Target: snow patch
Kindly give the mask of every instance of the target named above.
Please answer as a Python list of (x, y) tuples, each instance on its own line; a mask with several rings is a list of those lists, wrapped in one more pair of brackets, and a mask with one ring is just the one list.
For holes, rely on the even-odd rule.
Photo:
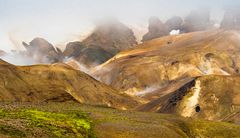
[(172, 35), (179, 35), (180, 34), (180, 30), (172, 30), (172, 32), (171, 30), (169, 34)]

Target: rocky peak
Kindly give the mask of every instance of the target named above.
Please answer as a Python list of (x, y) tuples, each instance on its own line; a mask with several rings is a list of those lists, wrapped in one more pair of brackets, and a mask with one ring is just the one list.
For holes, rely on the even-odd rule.
[(149, 40), (163, 36), (165, 36), (169, 34), (167, 28), (162, 22), (159, 18), (155, 17), (151, 17), (149, 20), (148, 32), (143, 36), (142, 40), (143, 42)]
[(26, 52), (28, 56), (33, 57), (36, 62), (45, 63), (51, 63), (58, 62), (62, 61), (64, 57), (62, 51), (58, 48), (54, 48), (54, 46), (46, 40), (42, 38), (34, 38), (28, 45), (26, 42), (22, 42), (23, 46), (25, 47), (27, 51)]
[(101, 47), (102, 48), (106, 51), (112, 53), (110, 54), (115, 54), (119, 52), (120, 51), (125, 50), (131, 48), (135, 45), (137, 44), (136, 39), (132, 30), (125, 25), (118, 21), (119, 20), (111, 19), (113, 20), (103, 21), (99, 22), (93, 32), (84, 40), (81, 42), (87, 46)]
[(132, 30), (130, 29), (125, 25), (117, 20), (113, 19), (105, 21), (107, 20), (98, 22), (96, 27), (94, 30), (87, 38), (80, 42), (80, 41), (71, 42), (67, 44), (66, 48), (63, 53), (67, 57), (71, 57), (85, 66), (90, 67), (98, 65), (106, 61), (115, 55), (119, 52), (133, 47), (137, 44), (136, 39)]
[(82, 42), (78, 41), (74, 42), (70, 42), (67, 44), (65, 49), (63, 53), (65, 55), (63, 56), (70, 57), (75, 57), (79, 56), (80, 53), (83, 48), (85, 48), (85, 47)]
[(169, 31), (169, 32), (173, 30), (182, 30), (183, 24), (184, 22), (182, 18), (178, 16), (174, 16), (172, 17), (166, 21), (165, 25), (166, 25)]

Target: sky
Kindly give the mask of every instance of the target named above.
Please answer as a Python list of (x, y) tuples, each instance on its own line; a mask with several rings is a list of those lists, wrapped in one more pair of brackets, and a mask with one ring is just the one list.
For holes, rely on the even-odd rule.
[(239, 5), (240, 1), (236, 0), (0, 0), (0, 49), (7, 51), (14, 49), (22, 50), (24, 48), (20, 45), (22, 41), (29, 42), (35, 37), (43, 37), (56, 46), (63, 48), (67, 42), (72, 41), (80, 40), (86, 37), (94, 28), (96, 21), (108, 17), (112, 17), (116, 18), (133, 29), (136, 35), (145, 32), (147, 29), (148, 18), (155, 15), (164, 21), (175, 15), (185, 16), (192, 10), (203, 8), (209, 8), (211, 11), (211, 19), (220, 22), (224, 13), (224, 9), (226, 6)]

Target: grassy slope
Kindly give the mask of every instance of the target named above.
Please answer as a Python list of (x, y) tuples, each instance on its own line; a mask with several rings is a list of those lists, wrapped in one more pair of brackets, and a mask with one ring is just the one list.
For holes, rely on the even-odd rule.
[(92, 123), (89, 119), (85, 113), (79, 111), (75, 112), (76, 111), (62, 112), (53, 112), (45, 110), (39, 110), (37, 107), (33, 108), (26, 108), (28, 109), (20, 108), (2, 108), (0, 111), (0, 137), (6, 136), (15, 137), (81, 137), (79, 138), (86, 137), (95, 137), (93, 133)]
[[(236, 137), (240, 136), (240, 126), (228, 123), (220, 122), (212, 122), (200, 120), (194, 120), (187, 118), (183, 118), (172, 115), (165, 114), (149, 113), (129, 111), (122, 111), (114, 109), (97, 106), (88, 106), (75, 103), (50, 103), (45, 105), (16, 105), (10, 104), (1, 106), (0, 133), (5, 136), (7, 135), (24, 137), (27, 136), (32, 137), (36, 136), (45, 137), (93, 137), (96, 135), (101, 138), (124, 138), (163, 137), (206, 137)], [(93, 123), (92, 124), (90, 118), (92, 119)]]

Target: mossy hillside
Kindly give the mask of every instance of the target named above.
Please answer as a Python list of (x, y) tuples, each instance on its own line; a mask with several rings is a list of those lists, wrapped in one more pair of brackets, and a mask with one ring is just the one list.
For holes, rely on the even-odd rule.
[[(3, 130), (0, 129), (0, 136), (7, 137), (5, 136), (16, 137), (42, 137), (46, 138), (59, 137), (94, 137), (92, 129), (94, 129), (94, 134), (100, 138), (143, 138), (148, 137), (155, 138), (164, 137), (168, 138), (203, 137), (240, 137), (240, 126), (231, 123), (207, 121), (180, 117), (175, 115), (144, 112), (128, 111), (117, 110), (115, 109), (98, 106), (83, 105), (75, 102), (73, 103), (51, 103), (40, 105), (27, 104), (23, 105), (19, 104), (8, 104), (0, 105), (0, 109), (3, 109), (0, 115), (0, 125), (3, 124), (8, 127)], [(90, 124), (89, 135), (83, 135), (82, 131), (78, 130), (82, 136), (77, 136), (72, 129), (77, 127), (73, 120), (75, 119), (84, 120)], [(93, 120), (94, 126), (93, 126), (87, 115)], [(81, 123), (82, 130), (84, 130), (84, 123)], [(67, 124), (68, 120), (73, 127)], [(54, 130), (57, 130), (54, 134)]]
[(206, 138), (204, 137), (215, 138), (217, 137), (222, 138), (239, 137), (240, 137), (240, 132), (239, 127), (238, 125), (230, 124), (232, 123), (222, 122), (207, 121), (201, 120), (193, 120), (187, 123), (186, 124), (187, 128), (189, 128), (189, 132), (187, 133), (192, 134), (189, 136), (193, 137), (197, 137)]
[(16, 128), (16, 126), (12, 125), (4, 126), (4, 125), (0, 123), (0, 133), (4, 135), (23, 137), (30, 135), (34, 135), (33, 132), (29, 131), (29, 128), (37, 128), (41, 129), (42, 132), (50, 137), (77, 137), (84, 138), (95, 137), (93, 133), (92, 127), (92, 123), (87, 116), (83, 113), (78, 111), (78, 112), (61, 113), (59, 112), (51, 112), (43, 111), (35, 109), (19, 109), (15, 111), (11, 110), (5, 110), (1, 109), (0, 114), (1, 119), (8, 119), (21, 120), (25, 121), (25, 123), (27, 128), (21, 130)]
[(115, 109), (95, 107), (91, 106), (81, 106), (80, 109), (86, 112), (90, 112), (93, 119), (95, 123), (95, 127), (96, 133), (98, 137), (110, 137), (119, 138), (124, 137), (128, 138), (157, 137), (164, 137), (168, 138), (181, 137), (204, 137), (202, 138), (209, 137), (240, 137), (240, 126), (234, 124), (223, 122), (218, 122), (208, 121), (197, 119), (185, 118), (169, 114), (149, 113), (142, 112), (124, 111), (115, 110)]

